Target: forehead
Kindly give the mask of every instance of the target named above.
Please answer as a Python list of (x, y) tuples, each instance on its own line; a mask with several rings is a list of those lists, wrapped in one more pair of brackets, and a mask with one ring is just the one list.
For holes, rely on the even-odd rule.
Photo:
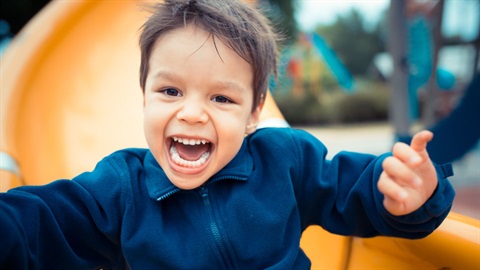
[[(232, 61), (236, 60), (235, 58), (241, 57), (232, 49), (229, 43), (223, 38), (208, 32), (197, 26), (190, 23), (184, 26), (178, 27), (161, 34), (156, 40), (153, 45), (152, 54), (157, 50), (164, 50), (179, 51), (193, 55), (197, 54), (196, 52), (201, 50), (205, 52), (205, 50), (213, 52), (217, 55), (217, 59), (224, 62), (229, 59)], [(215, 59), (211, 57), (210, 61), (214, 61)], [(151, 54), (149, 58), (153, 58)]]
[(223, 81), (229, 83), (240, 83), (251, 89), (253, 86), (253, 70), (250, 64), (247, 62), (228, 46), (225, 41), (199, 28), (192, 25), (187, 25), (167, 32), (158, 38), (153, 46), (149, 61), (149, 72), (148, 76), (151, 80), (159, 74), (175, 74), (181, 76), (187, 76), (191, 79), (199, 79), (198, 76), (203, 76), (203, 82), (208, 79), (212, 80)]

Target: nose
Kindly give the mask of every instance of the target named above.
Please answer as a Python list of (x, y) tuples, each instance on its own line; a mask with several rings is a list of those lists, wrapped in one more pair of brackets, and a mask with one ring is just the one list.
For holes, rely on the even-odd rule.
[(183, 104), (182, 108), (178, 111), (177, 115), (177, 119), (182, 122), (185, 122), (191, 124), (203, 124), (208, 122), (208, 115), (205, 110), (205, 109), (200, 102), (190, 101), (192, 102), (187, 102)]

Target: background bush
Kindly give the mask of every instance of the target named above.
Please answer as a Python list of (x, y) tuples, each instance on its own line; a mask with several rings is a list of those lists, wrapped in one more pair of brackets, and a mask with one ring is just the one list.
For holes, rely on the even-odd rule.
[(275, 99), (286, 120), (292, 125), (314, 125), (337, 124), (355, 123), (385, 121), (388, 119), (388, 90), (386, 84), (370, 81), (358, 81), (356, 89), (353, 93), (349, 94), (339, 88), (327, 91), (320, 91), (320, 94), (316, 95), (306, 91), (302, 96), (296, 96), (290, 93), (273, 93)]

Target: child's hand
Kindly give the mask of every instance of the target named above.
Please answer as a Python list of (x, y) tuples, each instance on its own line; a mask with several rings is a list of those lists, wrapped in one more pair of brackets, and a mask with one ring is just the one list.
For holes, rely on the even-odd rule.
[(437, 178), (436, 171), (433, 164), (428, 155), (426, 148), (427, 143), (433, 138), (433, 134), (429, 131), (422, 131), (414, 135), (410, 146), (404, 143), (396, 143), (393, 147), (393, 156), (387, 158), (382, 162), (383, 170), (378, 183), (378, 189), (385, 195), (384, 204), (385, 208), (393, 215), (403, 215), (411, 213), (421, 207), (430, 197), (433, 193), (437, 185)]

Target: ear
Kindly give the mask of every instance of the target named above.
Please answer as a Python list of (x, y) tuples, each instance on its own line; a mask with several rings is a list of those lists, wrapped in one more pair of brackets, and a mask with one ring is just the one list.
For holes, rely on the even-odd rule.
[(247, 134), (251, 134), (255, 132), (258, 124), (260, 120), (260, 117), (261, 111), (263, 107), (263, 101), (262, 103), (258, 105), (256, 109), (252, 112), (248, 121), (247, 124), (245, 133)]

